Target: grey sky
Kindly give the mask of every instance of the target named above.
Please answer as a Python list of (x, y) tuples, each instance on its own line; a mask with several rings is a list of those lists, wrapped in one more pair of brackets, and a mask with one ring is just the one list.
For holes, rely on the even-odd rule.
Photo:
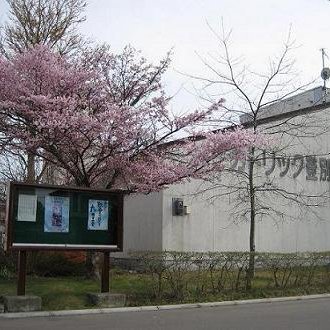
[[(217, 42), (207, 25), (206, 20), (215, 30), (220, 31), (221, 16), (227, 29), (233, 29), (231, 46), (235, 55), (243, 55), (247, 63), (260, 69), (268, 62), (268, 58), (279, 51), (287, 35), (290, 25), (292, 25), (292, 34), (299, 47), (294, 52), (301, 80), (308, 81), (319, 75), (321, 68), (321, 47), (327, 48), (330, 55), (330, 1), (324, 0), (198, 0), (88, 0), (87, 20), (81, 28), (83, 34), (99, 42), (106, 42), (110, 44), (114, 51), (120, 51), (126, 44), (130, 44), (141, 51), (149, 60), (154, 61), (161, 59), (168, 50), (174, 48), (172, 68), (166, 77), (166, 88), (169, 93), (174, 93), (183, 86), (173, 102), (173, 106), (179, 110), (185, 110), (199, 106), (196, 98), (185, 90), (192, 91), (191, 83), (188, 78), (177, 73), (176, 70), (192, 74), (200, 74), (205, 72), (205, 68), (196, 54), (196, 51), (203, 56), (209, 52), (214, 53), (217, 49)], [(0, 0), (0, 20), (4, 21), (5, 0)]]

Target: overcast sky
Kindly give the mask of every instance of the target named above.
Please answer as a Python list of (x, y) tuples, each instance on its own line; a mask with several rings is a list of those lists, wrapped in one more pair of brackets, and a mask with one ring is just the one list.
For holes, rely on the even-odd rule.
[[(225, 27), (233, 30), (231, 47), (235, 55), (243, 55), (246, 63), (261, 70), (268, 59), (280, 50), (291, 25), (293, 37), (298, 47), (293, 54), (297, 61), (297, 67), (302, 81), (308, 81), (319, 75), (322, 68), (320, 47), (327, 48), (330, 56), (330, 2), (326, 0), (184, 0), (88, 0), (87, 14), (87, 20), (81, 27), (81, 31), (90, 38), (99, 42), (106, 42), (110, 44), (114, 51), (120, 51), (125, 45), (130, 44), (141, 51), (151, 61), (158, 61), (173, 47), (173, 60), (171, 69), (165, 78), (167, 92), (173, 94), (180, 90), (172, 104), (176, 108), (181, 111), (190, 109), (198, 106), (198, 100), (191, 94), (193, 90), (191, 80), (176, 71), (192, 74), (205, 73), (205, 69), (196, 52), (205, 57), (209, 53), (215, 54), (218, 48), (217, 41), (207, 25), (207, 21), (214, 30), (220, 32), (221, 18), (223, 18)], [(0, 0), (0, 20), (4, 22), (6, 9), (5, 0)], [(330, 66), (330, 60), (326, 63)], [(320, 79), (318, 84), (322, 83)]]

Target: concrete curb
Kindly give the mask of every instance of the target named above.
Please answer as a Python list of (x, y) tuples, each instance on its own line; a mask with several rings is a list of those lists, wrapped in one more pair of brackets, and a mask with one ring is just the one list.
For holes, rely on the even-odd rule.
[(300, 296), (257, 299), (244, 300), (215, 302), (199, 303), (185, 304), (171, 305), (149, 306), (131, 307), (109, 308), (73, 310), (49, 311), (31, 312), (9, 313), (0, 314), (0, 319), (7, 318), (20, 318), (43, 317), (75, 316), (79, 315), (98, 314), (105, 314), (125, 312), (155, 311), (168, 310), (211, 307), (226, 306), (267, 303), (280, 302), (304, 300), (308, 300), (324, 298), (330, 298), (330, 294), (318, 294), (314, 295)]

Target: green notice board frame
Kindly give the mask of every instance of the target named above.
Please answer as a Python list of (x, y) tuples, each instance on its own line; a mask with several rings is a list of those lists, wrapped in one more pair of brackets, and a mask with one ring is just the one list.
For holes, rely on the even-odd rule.
[(10, 182), (7, 197), (6, 224), (6, 250), (88, 250), (111, 251), (122, 251), (123, 243), (123, 203), (124, 191), (98, 190), (86, 188), (40, 184), (33, 184), (17, 182)]

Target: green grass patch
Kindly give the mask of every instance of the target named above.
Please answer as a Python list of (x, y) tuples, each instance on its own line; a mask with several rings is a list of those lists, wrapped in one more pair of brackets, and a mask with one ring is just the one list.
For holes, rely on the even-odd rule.
[[(28, 275), (26, 283), (26, 295), (36, 295), (42, 297), (43, 307), (44, 310), (54, 310), (77, 309), (87, 308), (87, 302), (85, 296), (87, 292), (94, 292), (98, 291), (98, 283), (95, 281), (77, 277), (60, 277), (56, 278), (44, 277), (29, 277)], [(0, 280), (0, 295), (6, 295), (16, 294), (16, 282), (13, 280)]]

